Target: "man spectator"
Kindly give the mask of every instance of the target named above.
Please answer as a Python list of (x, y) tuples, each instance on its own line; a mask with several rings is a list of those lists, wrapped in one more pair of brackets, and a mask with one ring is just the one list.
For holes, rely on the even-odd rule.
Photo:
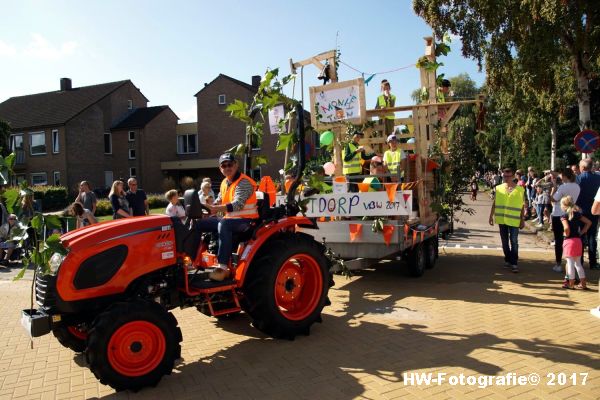
[(578, 176), (581, 172), (578, 165), (576, 164), (575, 164), (570, 167), (573, 172), (575, 176)]
[(96, 196), (92, 190), (89, 182), (84, 180), (85, 181), (81, 181), (79, 188), (79, 193), (75, 201), (81, 203), (85, 209), (91, 210), (92, 215), (95, 215), (97, 200)]
[(147, 197), (144, 191), (138, 188), (138, 184), (136, 178), (129, 178), (127, 182), (129, 189), (126, 193), (126, 198), (128, 202), (132, 212), (132, 216), (143, 216), (149, 214), (149, 207)]
[(502, 173), (504, 183), (496, 187), (496, 192), (495, 199), (490, 211), (489, 224), (493, 226), (495, 221), (499, 226), (500, 237), (504, 254), (505, 267), (511, 268), (512, 272), (518, 273), (518, 231), (524, 227), (524, 188), (515, 182), (512, 168), (505, 168)]
[[(591, 227), (582, 237), (584, 244), (588, 246), (589, 264), (591, 269), (596, 269), (598, 264), (597, 259), (597, 241), (598, 215), (593, 215), (591, 210), (594, 200), (594, 198), (600, 187), (600, 176), (592, 172), (593, 163), (591, 159), (580, 160), (579, 166), (581, 173), (577, 177), (577, 182), (580, 187), (580, 194), (575, 203), (581, 208), (582, 215), (589, 219), (592, 223)], [(583, 264), (583, 255), (582, 257), (582, 266)]]

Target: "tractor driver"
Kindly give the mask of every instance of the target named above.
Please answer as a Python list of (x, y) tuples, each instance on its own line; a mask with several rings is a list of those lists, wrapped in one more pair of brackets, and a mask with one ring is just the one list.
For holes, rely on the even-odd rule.
[(220, 192), (213, 205), (205, 204), (212, 214), (222, 212), (225, 216), (217, 218), (206, 218), (198, 221), (196, 227), (201, 232), (218, 232), (219, 246), (217, 256), (218, 266), (209, 274), (210, 280), (221, 281), (229, 277), (228, 263), (232, 252), (233, 243), (233, 234), (245, 231), (254, 219), (258, 218), (257, 200), (256, 195), (257, 186), (253, 179), (242, 173), (238, 169), (238, 164), (234, 156), (228, 152), (219, 157), (219, 167), (225, 178), (220, 185)]

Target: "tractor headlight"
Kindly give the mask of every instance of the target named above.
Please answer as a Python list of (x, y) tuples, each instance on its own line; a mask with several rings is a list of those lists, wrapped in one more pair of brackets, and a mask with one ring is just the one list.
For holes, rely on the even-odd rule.
[(59, 253), (54, 253), (50, 259), (49, 262), (50, 271), (52, 274), (56, 274), (58, 270), (58, 269), (65, 258), (66, 256)]

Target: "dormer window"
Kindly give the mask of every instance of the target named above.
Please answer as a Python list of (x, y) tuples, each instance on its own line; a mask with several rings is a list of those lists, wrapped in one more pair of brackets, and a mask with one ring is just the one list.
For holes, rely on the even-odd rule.
[(223, 105), (226, 104), (226, 95), (224, 94), (220, 94), (218, 97), (218, 103), (219, 105)]
[(133, 102), (132, 100), (128, 100), (128, 108), (129, 110), (133, 109)]

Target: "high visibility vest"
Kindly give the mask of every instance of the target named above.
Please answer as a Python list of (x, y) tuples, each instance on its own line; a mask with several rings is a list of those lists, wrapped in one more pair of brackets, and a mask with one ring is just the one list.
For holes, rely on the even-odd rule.
[[(352, 142), (347, 145), (349, 146), (351, 152), (357, 152), (354, 156), (349, 162), (343, 161), (343, 175), (354, 174), (359, 174), (363, 171), (360, 162), (361, 158), (361, 154), (357, 151), (358, 147)], [(346, 152), (346, 145), (342, 152), (342, 159), (345, 160)]]
[[(388, 98), (388, 102), (386, 102), (385, 97), (383, 94), (379, 96), (377, 100), (378, 104), (378, 108), (385, 108), (394, 107), (395, 105), (396, 98), (392, 93)], [(384, 118), (389, 119), (395, 119), (395, 115), (393, 111), (384, 115)]]
[(495, 203), (495, 215), (496, 223), (516, 227), (520, 227), (521, 217), (521, 213), (524, 203), (524, 189), (520, 186), (515, 186), (509, 194), (508, 192), (506, 183), (496, 186)]
[(380, 185), (381, 185), (377, 177), (366, 177), (368, 178), (364, 178), (363, 183), (369, 183), (369, 187), (368, 192), (374, 192), (378, 191), (377, 189), (373, 188), (373, 183)]
[(402, 150), (399, 148), (397, 148), (396, 151), (388, 150), (384, 153), (383, 159), (388, 169), (391, 174), (397, 174), (398, 169), (400, 165), (402, 158)]
[(270, 202), (270, 206), (273, 207), (276, 201), (276, 189), (274, 184), (270, 176), (262, 176), (259, 186), (258, 190), (268, 194)]
[(244, 174), (240, 174), (240, 176), (237, 180), (233, 182), (227, 188), (227, 179), (223, 180), (220, 187), (221, 198), (222, 204), (227, 204), (233, 201), (235, 190), (237, 186), (242, 179), (247, 179), (252, 184), (253, 190), (251, 195), (247, 200), (243, 208), (240, 211), (226, 212), (224, 218), (243, 218), (254, 219), (259, 218), (257, 206), (257, 201), (256, 192), (257, 186), (253, 179)]

